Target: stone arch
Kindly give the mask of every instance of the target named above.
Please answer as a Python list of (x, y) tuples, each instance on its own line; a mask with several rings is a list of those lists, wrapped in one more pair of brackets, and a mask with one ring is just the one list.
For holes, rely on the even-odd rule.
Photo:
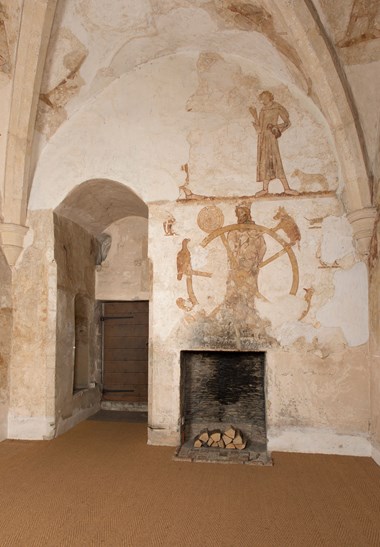
[(349, 83), (325, 28), (322, 23), (312, 0), (301, 2), (278, 2), (271, 0), (271, 11), (285, 24), (290, 40), (296, 44), (297, 51), (311, 81), (310, 94), (325, 117), (331, 129), (341, 170), (341, 176), (345, 183), (345, 190), (343, 201), (351, 225), (358, 252), (364, 256), (367, 255), (377, 211), (373, 205), (373, 174), (369, 164), (368, 153), (358, 113)]
[(120, 219), (129, 216), (140, 216), (146, 218), (148, 217), (148, 206), (133, 191), (123, 184), (107, 179), (93, 179), (84, 182), (75, 187), (63, 200), (55, 209), (55, 213), (68, 219), (81, 226), (93, 235), (98, 235), (108, 226)]
[(57, 271), (57, 295), (56, 306), (57, 314), (55, 367), (56, 371), (55, 396), (56, 430), (58, 434), (95, 412), (99, 407), (101, 396), (102, 373), (101, 328), (102, 303), (103, 298), (98, 298), (96, 290), (97, 269), (106, 252), (102, 253), (101, 245), (104, 231), (115, 223), (129, 217), (132, 223), (138, 218), (146, 220), (148, 215), (148, 207), (130, 188), (113, 180), (103, 179), (92, 179), (77, 185), (61, 202), (54, 210), (54, 254)]

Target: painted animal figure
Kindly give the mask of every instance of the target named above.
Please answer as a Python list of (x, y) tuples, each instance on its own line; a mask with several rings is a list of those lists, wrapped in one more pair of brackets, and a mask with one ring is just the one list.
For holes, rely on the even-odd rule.
[(311, 288), (304, 288), (305, 293), (304, 298), (305, 301), (307, 305), (306, 309), (303, 311), (299, 319), (299, 321), (300, 321), (306, 317), (309, 312), (310, 311), (312, 298), (315, 292), (314, 288), (310, 287)]
[(188, 244), (190, 241), (190, 239), (186, 238), (182, 242), (182, 246), (181, 250), (177, 253), (177, 279), (180, 280), (182, 279), (183, 275), (190, 276), (192, 272), (191, 263), (191, 256), (190, 252), (188, 248)]
[(320, 174), (312, 174), (303, 172), (299, 169), (295, 169), (291, 176), (299, 178), (300, 184), (300, 191), (303, 192), (311, 191), (311, 187), (314, 185), (319, 187), (320, 191), (329, 191), (329, 187), (327, 179), (324, 175)]
[(183, 165), (181, 167), (181, 171), (183, 171), (186, 173), (186, 177), (185, 182), (181, 185), (179, 187), (179, 196), (178, 200), (183, 199), (183, 195), (184, 195), (184, 199), (189, 200), (195, 200), (205, 197), (192, 192), (190, 188), (188, 188), (190, 181), (189, 167), (187, 163)]
[(163, 225), (165, 236), (172, 236), (176, 235), (174, 231), (173, 232), (173, 227), (176, 221), (174, 217), (170, 216), (163, 222)]
[(289, 241), (292, 246), (296, 244), (300, 248), (301, 233), (296, 223), (292, 217), (288, 214), (284, 207), (279, 207), (279, 208), (276, 214), (273, 218), (275, 220), (279, 220), (279, 222), (274, 229), (274, 231), (282, 230), (286, 235), (288, 237)]

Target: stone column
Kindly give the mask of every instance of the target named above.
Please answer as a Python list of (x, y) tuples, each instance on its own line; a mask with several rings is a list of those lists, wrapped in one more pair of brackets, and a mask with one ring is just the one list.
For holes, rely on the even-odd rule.
[(357, 251), (362, 259), (365, 260), (368, 258), (370, 250), (370, 244), (373, 233), (374, 226), (377, 215), (377, 211), (375, 207), (365, 207), (348, 213), (347, 217), (353, 229), (353, 235)]
[(0, 224), (0, 244), (9, 266), (14, 266), (23, 249), (24, 236), (26, 235), (28, 228), (24, 226), (18, 224), (8, 223)]

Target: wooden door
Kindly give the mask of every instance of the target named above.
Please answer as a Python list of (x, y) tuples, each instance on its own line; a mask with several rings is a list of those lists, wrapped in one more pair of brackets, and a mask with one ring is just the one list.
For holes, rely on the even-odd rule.
[(139, 403), (147, 403), (148, 369), (148, 309), (149, 303), (145, 301), (135, 301), (133, 302), (113, 302), (104, 304), (103, 360), (103, 400)]

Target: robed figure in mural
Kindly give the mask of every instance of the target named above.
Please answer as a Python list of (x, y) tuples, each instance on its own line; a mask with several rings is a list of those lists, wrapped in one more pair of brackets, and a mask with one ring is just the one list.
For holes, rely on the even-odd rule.
[(260, 295), (258, 288), (258, 278), (260, 267), (266, 252), (266, 244), (263, 235), (259, 232), (251, 228), (256, 224), (252, 219), (249, 207), (241, 205), (236, 207), (235, 211), (237, 218), (237, 223), (242, 226), (242, 230), (234, 230), (229, 232), (227, 237), (228, 265), (228, 272), (226, 298), (225, 301), (228, 306), (238, 313), (238, 317), (242, 320), (252, 315), (255, 309), (255, 298)]
[(263, 189), (254, 195), (258, 197), (268, 194), (269, 184), (271, 180), (278, 179), (281, 181), (285, 193), (289, 195), (298, 195), (297, 191), (291, 189), (287, 180), (282, 163), (278, 141), (285, 130), (289, 128), (291, 124), (287, 110), (281, 105), (274, 101), (274, 97), (272, 93), (268, 91), (263, 91), (259, 96), (259, 100), (263, 105), (258, 116), (256, 107), (250, 107), (250, 112), (254, 119), (253, 124), (257, 132), (258, 137), (257, 150), (257, 181), (263, 183)]

